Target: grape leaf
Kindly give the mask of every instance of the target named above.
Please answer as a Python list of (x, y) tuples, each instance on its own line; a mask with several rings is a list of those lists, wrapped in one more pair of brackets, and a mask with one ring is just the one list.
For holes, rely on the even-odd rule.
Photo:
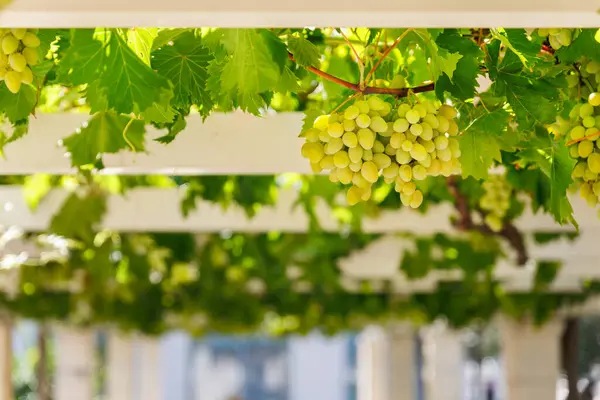
[(132, 28), (127, 31), (127, 43), (134, 53), (147, 64), (150, 65), (150, 55), (152, 48), (154, 39), (155, 39), (158, 33), (158, 28)]
[(571, 158), (567, 147), (562, 143), (552, 140), (543, 127), (536, 131), (537, 136), (530, 141), (530, 147), (519, 152), (519, 164), (525, 166), (531, 164), (537, 165), (547, 178), (548, 180), (547, 184), (549, 192), (547, 196), (547, 208), (559, 224), (570, 223), (576, 224), (573, 218), (573, 210), (566, 195), (568, 187), (571, 185), (572, 181), (571, 173), (575, 164), (575, 160)]
[(177, 39), (178, 36), (184, 33), (191, 32), (190, 30), (186, 29), (178, 28), (173, 29), (160, 29), (157, 34), (153, 41), (151, 50), (153, 51)]
[(23, 137), (28, 133), (28, 129), (29, 123), (28, 119), (23, 119), (13, 124), (11, 133), (6, 130), (0, 130), (0, 157), (5, 157), (4, 150), (3, 152), (5, 146)]
[(263, 106), (264, 102), (259, 94), (273, 89), (279, 81), (281, 73), (280, 67), (276, 61), (277, 56), (272, 55), (264, 38), (256, 29), (227, 29), (223, 35), (222, 42), (230, 56), (223, 66), (220, 75), (220, 84), (224, 92), (228, 92), (232, 99), (237, 101), (239, 107), (253, 113), (258, 113), (259, 108)]
[(288, 47), (293, 56), (297, 63), (303, 66), (311, 66), (318, 67), (320, 63), (320, 53), (318, 48), (312, 43), (303, 37), (291, 36), (291, 34), (288, 38)]
[(303, 137), (305, 132), (313, 127), (315, 119), (321, 115), (323, 115), (322, 111), (318, 109), (308, 109), (304, 111), (303, 125), (301, 131), (300, 137)]
[(42, 173), (26, 176), (23, 186), (23, 195), (26, 203), (31, 210), (35, 210), (41, 201), (48, 193), (52, 189), (53, 175)]
[(579, 61), (583, 55), (584, 56), (592, 60), (600, 61), (600, 46), (595, 37), (595, 30), (591, 29), (582, 29), (578, 37), (568, 46), (563, 47), (556, 52), (556, 55), (562, 63), (573, 63)]
[(435, 42), (435, 39), (432, 33), (437, 37), (441, 31), (433, 29), (431, 33), (428, 29), (414, 29), (406, 36), (420, 44), (427, 52), (430, 58), (430, 63), (432, 78), (435, 82), (443, 73), (452, 81), (454, 71), (456, 70), (458, 61), (464, 56), (457, 52), (452, 53), (443, 48), (439, 48)]
[(95, 235), (97, 225), (101, 222), (106, 210), (106, 197), (96, 192), (80, 197), (77, 193), (73, 193), (66, 199), (58, 213), (53, 216), (50, 225), (50, 230), (55, 234), (69, 238), (79, 239), (87, 243), (92, 243)]
[(513, 109), (520, 127), (524, 129), (531, 127), (536, 124), (545, 124), (553, 122), (557, 114), (557, 111), (552, 101), (543, 95), (543, 93), (536, 91), (533, 86), (506, 85), (506, 93), (507, 99)]
[[(91, 82), (95, 84), (95, 96), (88, 98), (91, 107), (98, 110), (113, 109), (121, 113), (140, 113), (151, 107), (156, 103), (163, 104), (165, 97), (163, 92), (171, 90), (168, 80), (155, 72), (136, 55), (116, 31), (100, 34), (90, 30), (75, 30), (72, 38), (70, 47), (61, 63), (62, 74), (73, 84), (85, 84)], [(101, 100), (100, 104), (94, 101)]]
[(479, 64), (480, 60), (483, 56), (483, 52), (473, 41), (466, 37), (460, 35), (457, 30), (447, 29), (442, 34), (437, 37), (436, 42), (440, 47), (451, 52), (458, 52), (463, 56), (456, 65), (452, 80), (446, 75), (440, 76), (436, 83), (436, 92), (441, 99), (444, 91), (448, 91), (454, 96), (460, 99), (466, 99), (471, 98), (475, 95), (477, 83), (476, 79), (479, 74)]
[(14, 94), (9, 91), (4, 82), (0, 82), (0, 108), (11, 123), (15, 124), (17, 122), (27, 118), (34, 110), (36, 102), (36, 91), (31, 85), (23, 85), (18, 93)]
[(488, 170), (492, 165), (494, 160), (501, 161), (501, 157), (502, 137), (506, 130), (508, 123), (508, 113), (501, 108), (493, 112), (484, 114), (474, 119), (471, 123), (458, 138), (461, 151), (461, 155), (460, 160), (462, 168), (462, 177), (472, 176), (477, 179), (484, 179), (488, 177)]
[(172, 46), (166, 45), (153, 52), (152, 67), (161, 75), (171, 80), (173, 87), (174, 96), (171, 103), (176, 107), (187, 108), (191, 105), (196, 105), (204, 118), (209, 114), (213, 106), (213, 101), (207, 89), (208, 69), (209, 64), (214, 58), (206, 47), (190, 31), (178, 35)]
[(115, 153), (124, 149), (130, 149), (138, 152), (144, 150), (144, 139), (145, 129), (143, 121), (134, 119), (108, 111), (96, 114), (88, 121), (87, 125), (83, 127), (77, 132), (63, 140), (63, 145), (67, 148), (71, 155), (71, 161), (73, 166), (79, 166), (96, 163), (98, 157), (105, 153)]

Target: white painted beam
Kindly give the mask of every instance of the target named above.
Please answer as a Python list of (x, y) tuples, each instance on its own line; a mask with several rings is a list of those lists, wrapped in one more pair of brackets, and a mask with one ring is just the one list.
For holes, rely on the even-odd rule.
[(12, 322), (5, 316), (0, 317), (0, 400), (12, 400), (14, 397), (12, 377), (13, 362), (12, 341)]
[[(218, 232), (224, 230), (248, 232), (264, 232), (274, 230), (285, 232), (307, 232), (309, 225), (308, 217), (302, 208), (294, 205), (298, 195), (294, 189), (281, 190), (276, 206), (262, 208), (253, 219), (249, 219), (241, 208), (233, 207), (225, 211), (219, 206), (203, 201), (198, 201), (198, 207), (185, 219), (180, 212), (180, 203), (184, 193), (184, 189), (148, 187), (133, 189), (124, 196), (114, 195), (109, 197), (108, 212), (102, 225), (106, 228), (119, 231), (192, 232)], [(426, 214), (406, 208), (383, 212), (379, 218), (373, 219), (366, 218), (363, 222), (365, 232), (393, 233), (398, 232), (407, 232), (423, 235), (438, 233), (456, 233), (448, 218), (455, 213), (451, 204), (445, 203), (440, 205), (430, 207)], [(43, 200), (35, 212), (30, 210), (24, 200), (23, 192), (21, 186), (0, 186), (0, 226), (16, 226), (28, 231), (41, 231), (47, 229), (52, 217), (60, 208), (68, 194), (65, 190), (55, 189)], [(528, 211), (515, 222), (516, 226), (524, 231), (573, 232), (573, 227), (557, 225), (551, 216), (542, 214), (535, 215)], [(578, 199), (574, 198), (575, 215), (583, 232), (600, 228), (600, 223), (594, 210)], [(317, 214), (324, 229), (331, 231), (339, 231), (339, 226), (326, 203), (318, 203)]]
[(121, 332), (114, 332), (108, 334), (107, 354), (107, 395), (106, 400), (128, 400), (132, 399), (133, 393), (133, 349), (131, 337)]
[(425, 0), (418, 2), (375, 0), (367, 3), (357, 0), (331, 0), (326, 2), (314, 0), (292, 3), (273, 0), (259, 0), (251, 2), (236, 0), (216, 2), (208, 0), (174, 0), (167, 2), (160, 0), (105, 0), (101, 2), (94, 0), (13, 0), (13, 4), (0, 15), (0, 25), (11, 27), (85, 27), (108, 26), (122, 27), (137, 26), (155, 26), (192, 27), (203, 26), (252, 27), (348, 26), (427, 27), (532, 26), (570, 27), (575, 26), (598, 26), (597, 3), (587, 0), (547, 0), (541, 8), (538, 0), (507, 0), (501, 3), (464, 0), (449, 2), (441, 0)]

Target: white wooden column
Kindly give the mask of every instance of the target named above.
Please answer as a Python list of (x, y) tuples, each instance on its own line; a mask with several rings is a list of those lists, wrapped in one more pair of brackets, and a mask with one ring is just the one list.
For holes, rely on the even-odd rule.
[(140, 338), (136, 340), (138, 344), (136, 358), (140, 362), (136, 366), (136, 370), (139, 371), (139, 378), (137, 381), (137, 391), (138, 395), (134, 398), (140, 400), (160, 400), (162, 397), (162, 390), (160, 370), (160, 348), (158, 339), (148, 338)]
[(402, 325), (395, 325), (389, 328), (373, 327), (366, 328), (358, 338), (357, 365), (357, 388), (358, 400), (416, 400), (416, 378), (415, 343), (412, 327)]
[(0, 400), (13, 400), (12, 369), (12, 325), (9, 319), (0, 319)]
[(463, 383), (464, 349), (460, 332), (449, 329), (444, 323), (438, 322), (422, 329), (424, 368), (424, 381), (426, 400), (462, 400), (464, 391)]
[(399, 399), (416, 400), (417, 396), (417, 378), (419, 374), (416, 361), (416, 350), (415, 331), (413, 327), (407, 324), (398, 324), (389, 328), (390, 348), (390, 388), (391, 394), (388, 398), (391, 400)]
[(95, 344), (93, 332), (88, 330), (79, 330), (62, 326), (54, 327), (55, 339), (56, 369), (54, 389), (54, 394), (53, 398), (56, 400), (92, 400), (93, 394), (93, 382), (94, 358)]
[(522, 400), (545, 399), (552, 400), (556, 398), (556, 386), (560, 371), (560, 348), (559, 344), (562, 327), (562, 321), (557, 318), (540, 327), (536, 327), (528, 322), (517, 322), (507, 318), (503, 318), (498, 321), (501, 334), (501, 345), (504, 363), (504, 374), (506, 378), (506, 384), (507, 400)]
[(116, 332), (111, 332), (108, 337), (107, 354), (107, 400), (131, 400), (133, 396), (133, 352), (132, 341), (130, 337)]

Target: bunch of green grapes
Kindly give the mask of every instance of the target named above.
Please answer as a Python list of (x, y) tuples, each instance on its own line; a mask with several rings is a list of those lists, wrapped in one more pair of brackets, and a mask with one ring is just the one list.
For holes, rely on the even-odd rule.
[(17, 29), (0, 29), (0, 42), (1, 46), (0, 57), (0, 79), (4, 80), (7, 87), (12, 93), (18, 93), (22, 84), (31, 84), (33, 81), (33, 74), (30, 67), (35, 65), (39, 62), (38, 51), (40, 44), (40, 40), (37, 35), (37, 30), (23, 29), (19, 28)]
[(403, 205), (418, 208), (423, 200), (423, 193), (418, 190), (414, 181), (422, 180), (431, 175), (436, 176), (440, 174), (448, 176), (459, 170), (458, 158), (460, 154), (458, 142), (453, 136), (458, 135), (458, 126), (454, 120), (457, 114), (455, 109), (449, 106), (436, 104), (426, 100), (416, 104), (402, 103), (395, 108), (378, 96), (371, 96), (367, 99), (360, 99), (341, 112), (322, 116), (316, 119), (312, 128), (306, 132), (302, 154), (311, 161), (312, 171), (330, 170), (330, 180), (349, 185), (347, 200), (350, 205), (370, 199), (372, 186), (382, 176), (386, 183), (394, 184)]
[(593, 93), (600, 92), (600, 62), (588, 60), (587, 58), (583, 58), (579, 63), (578, 66), (568, 73), (566, 78), (569, 90), (569, 98), (580, 100), (581, 99), (587, 99)]
[(486, 213), (485, 218), (485, 222), (493, 231), (498, 232), (503, 229), (503, 220), (510, 206), (510, 202), (512, 194), (512, 188), (503, 175), (491, 175), (488, 180), (483, 183), (484, 195), (480, 198), (479, 203), (480, 208)]
[(548, 29), (544, 28), (537, 29), (537, 34), (542, 37), (547, 37), (549, 42), (553, 49), (557, 50), (564, 46), (569, 46), (572, 42), (574, 34), (575, 29), (567, 28), (552, 28)]

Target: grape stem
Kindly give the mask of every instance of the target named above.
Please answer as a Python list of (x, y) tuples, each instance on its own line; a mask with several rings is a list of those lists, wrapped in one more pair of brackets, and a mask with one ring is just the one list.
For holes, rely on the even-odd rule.
[(581, 142), (585, 140), (593, 138), (600, 135), (600, 130), (596, 131), (596, 132), (578, 139), (575, 139), (570, 141), (565, 144), (568, 146), (570, 146), (579, 142)]
[[(333, 82), (356, 92), (364, 94), (385, 94), (397, 97), (408, 97), (409, 92), (418, 93), (426, 92), (435, 90), (435, 84), (431, 83), (413, 88), (385, 88), (369, 86), (362, 89), (358, 84), (352, 83), (334, 76), (317, 68), (310, 66), (304, 67), (309, 71), (317, 75), (326, 80)], [(289, 59), (296, 63), (296, 61), (292, 54), (288, 53)]]
[[(496, 235), (504, 238), (517, 253), (517, 264), (521, 266), (525, 265), (529, 258), (522, 233), (510, 222), (504, 222), (502, 229), (498, 232), (494, 231), (488, 226), (484, 224), (475, 224), (472, 218), (471, 209), (468, 203), (468, 199), (459, 191), (457, 177), (453, 176), (447, 179), (448, 190), (455, 201), (455, 207), (459, 213), (459, 218), (455, 225), (459, 230), (466, 231), (478, 231), (487, 235)], [(481, 210), (475, 210), (483, 217), (485, 213)]]

